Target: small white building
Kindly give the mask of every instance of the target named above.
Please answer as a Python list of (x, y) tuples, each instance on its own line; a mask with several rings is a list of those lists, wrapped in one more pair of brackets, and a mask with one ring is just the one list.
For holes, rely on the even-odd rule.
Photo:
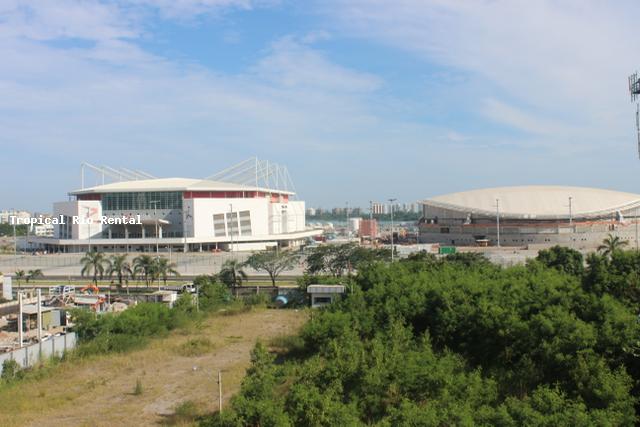
[(311, 307), (314, 308), (322, 307), (330, 304), (333, 302), (345, 293), (345, 285), (328, 285), (317, 284), (307, 286), (307, 292), (311, 298)]

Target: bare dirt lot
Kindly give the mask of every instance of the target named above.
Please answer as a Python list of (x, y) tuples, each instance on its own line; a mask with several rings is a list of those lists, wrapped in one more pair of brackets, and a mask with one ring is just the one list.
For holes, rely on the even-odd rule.
[(71, 363), (64, 363), (54, 368), (51, 374), (40, 380), (28, 380), (0, 392), (0, 426), (134, 426), (171, 424), (175, 419), (173, 415), (177, 407), (186, 402), (199, 413), (209, 413), (218, 410), (217, 371), (223, 370), (223, 406), (237, 390), (249, 364), (250, 352), (257, 339), (267, 343), (273, 337), (295, 333), (308, 317), (305, 311), (256, 309), (248, 312), (226, 316), (218, 315), (188, 329), (174, 332), (166, 338), (155, 340), (145, 349), (124, 354), (103, 356)]

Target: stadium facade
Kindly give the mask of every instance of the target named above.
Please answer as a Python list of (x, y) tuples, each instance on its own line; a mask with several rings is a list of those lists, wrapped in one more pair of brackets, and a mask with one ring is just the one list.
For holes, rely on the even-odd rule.
[[(53, 204), (53, 217), (63, 219), (56, 224), (53, 238), (37, 238), (30, 240), (31, 248), (54, 252), (82, 252), (88, 249), (114, 252), (159, 251), (257, 250), (275, 246), (295, 246), (323, 231), (306, 227), (304, 201), (295, 200), (295, 192), (283, 189), (282, 185), (264, 186), (266, 178), (288, 177), (288, 173), (283, 174), (277, 165), (264, 165), (255, 158), (255, 165), (250, 162), (243, 166), (245, 172), (255, 172), (255, 176), (250, 178), (251, 184), (207, 179), (171, 178), (149, 178), (148, 174), (124, 173), (119, 177), (130, 178), (69, 192), (69, 200)], [(224, 176), (238, 176), (238, 170), (231, 169)], [(260, 176), (259, 167), (264, 172)]]
[(599, 245), (608, 234), (613, 234), (635, 246), (638, 239), (638, 220), (640, 209), (640, 195), (608, 190), (577, 187), (551, 186), (521, 186), (483, 189), (449, 194), (421, 201), (423, 215), (419, 223), (419, 238), (420, 242), (462, 246), (497, 246), (499, 233), (501, 246), (564, 245), (583, 250)]

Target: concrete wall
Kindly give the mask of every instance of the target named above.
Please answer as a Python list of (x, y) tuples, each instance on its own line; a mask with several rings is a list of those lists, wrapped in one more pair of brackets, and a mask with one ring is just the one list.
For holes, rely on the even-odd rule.
[(76, 344), (76, 336), (73, 331), (64, 335), (52, 337), (40, 343), (35, 343), (7, 353), (0, 353), (0, 375), (2, 372), (2, 365), (5, 360), (14, 360), (23, 368), (30, 367), (53, 356), (60, 357), (67, 351), (74, 348)]

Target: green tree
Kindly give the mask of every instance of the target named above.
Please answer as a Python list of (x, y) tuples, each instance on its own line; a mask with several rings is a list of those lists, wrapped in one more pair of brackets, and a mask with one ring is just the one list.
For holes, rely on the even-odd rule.
[(33, 280), (44, 277), (42, 270), (38, 269), (33, 269), (35, 270), (29, 270), (26, 277), (26, 282), (28, 283), (32, 280)]
[(227, 286), (235, 291), (238, 287), (242, 285), (243, 281), (247, 280), (247, 276), (246, 272), (242, 268), (243, 264), (234, 259), (224, 262), (218, 275), (221, 281)]
[(97, 285), (98, 276), (101, 280), (103, 278), (107, 261), (103, 253), (95, 251), (87, 252), (80, 261), (82, 265), (81, 275), (83, 276), (92, 275), (92, 280), (95, 285)]
[(623, 249), (623, 247), (627, 246), (628, 242), (623, 240), (618, 236), (614, 236), (610, 234), (604, 239), (602, 244), (598, 246), (597, 250), (601, 253), (606, 257), (610, 257), (615, 252)]
[(168, 259), (163, 257), (159, 257), (154, 260), (154, 265), (153, 272), (155, 279), (162, 279), (165, 286), (169, 276), (179, 276), (179, 272), (177, 270), (177, 265), (174, 263), (170, 263)]
[(244, 265), (252, 268), (257, 271), (265, 271), (269, 276), (274, 287), (276, 286), (276, 279), (282, 272), (290, 270), (294, 268), (298, 261), (299, 257), (297, 253), (290, 251), (264, 251), (262, 252), (257, 252), (251, 255), (244, 264)]
[(141, 277), (145, 280), (146, 287), (149, 287), (151, 279), (153, 278), (155, 265), (153, 257), (144, 254), (139, 256), (138, 256), (133, 259), (133, 267), (134, 277)]
[(127, 293), (129, 293), (129, 278), (133, 276), (133, 270), (130, 264), (127, 260), (127, 255), (123, 254), (119, 255), (115, 254), (108, 259), (106, 274), (110, 277), (112, 277), (115, 275), (118, 281), (118, 287), (121, 288), (124, 282), (126, 283)]
[(18, 290), (20, 290), (21, 285), (21, 281), (25, 279), (27, 274), (24, 270), (19, 270), (15, 272), (15, 276), (18, 286)]
[(550, 248), (539, 251), (538, 255), (536, 259), (547, 267), (555, 268), (566, 273), (581, 277), (584, 271), (584, 259), (582, 255), (579, 251), (566, 247), (556, 245)]

